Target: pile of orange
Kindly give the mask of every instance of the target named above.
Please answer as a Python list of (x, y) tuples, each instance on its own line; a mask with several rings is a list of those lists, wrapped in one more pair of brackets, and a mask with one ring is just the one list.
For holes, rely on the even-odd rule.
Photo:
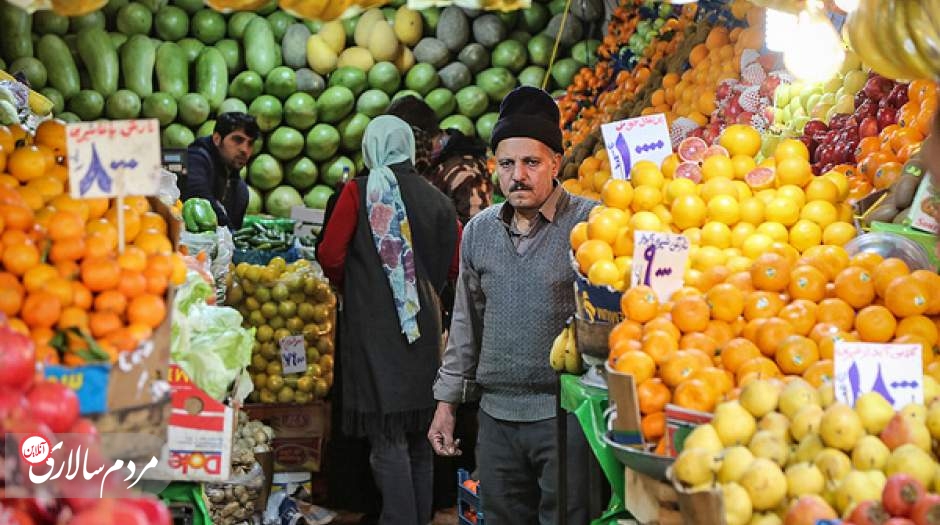
[(856, 152), (857, 170), (855, 171), (854, 184), (860, 187), (858, 193), (864, 196), (874, 190), (887, 189), (902, 175), (904, 165), (920, 148), (925, 137), (929, 134), (933, 117), (937, 109), (940, 87), (936, 82), (929, 80), (914, 80), (908, 86), (908, 101), (898, 112), (898, 123), (886, 127), (876, 136), (866, 137), (860, 141)]
[(663, 78), (662, 87), (653, 93), (650, 106), (642, 111), (643, 115), (663, 113), (670, 123), (677, 117), (690, 118), (701, 126), (708, 125), (709, 116), (716, 110), (716, 89), (723, 80), (740, 78), (741, 58), (744, 49), (759, 50), (763, 47), (764, 23), (763, 8), (752, 7), (746, 11), (748, 28), (738, 27), (730, 30), (726, 27), (719, 25), (712, 28), (704, 43), (696, 45), (691, 51), (689, 57), (690, 68), (681, 74), (669, 73)]
[(940, 325), (940, 275), (924, 270), (911, 271), (903, 261), (866, 252), (851, 257), (839, 246), (819, 246), (804, 253), (799, 259), (785, 251), (767, 253), (756, 259), (749, 271), (732, 273), (725, 268), (715, 268), (712, 283), (707, 289), (683, 288), (665, 302), (659, 301), (650, 287), (633, 287), (623, 295), (621, 304), (625, 320), (616, 326), (609, 337), (611, 367), (634, 376), (637, 385), (644, 437), (651, 442), (660, 438), (664, 431), (664, 408), (667, 403), (710, 413), (722, 399), (735, 398), (743, 386), (757, 378), (778, 377), (800, 377), (817, 387), (833, 378), (833, 354), (836, 341), (891, 342), (921, 345), (926, 372), (940, 377), (940, 361), (934, 360)]
[(63, 122), (49, 119), (39, 125), (34, 136), (19, 127), (0, 127), (0, 311), (12, 326), (30, 335), (36, 344), (38, 360), (47, 363), (79, 364), (85, 362), (81, 350), (87, 350), (89, 337), (114, 361), (120, 352), (136, 349), (167, 316), (165, 296), (169, 283), (179, 284), (185, 276), (185, 265), (167, 235), (168, 225), (143, 196), (124, 198), (125, 250), (119, 254), (116, 203), (107, 199), (74, 199), (69, 196), (65, 131)]

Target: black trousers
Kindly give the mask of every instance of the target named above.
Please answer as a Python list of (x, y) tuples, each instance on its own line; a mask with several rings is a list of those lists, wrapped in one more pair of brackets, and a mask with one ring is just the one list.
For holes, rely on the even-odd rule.
[[(477, 449), (482, 503), (486, 525), (555, 525), (557, 521), (556, 511), (558, 502), (557, 483), (558, 458), (556, 421), (552, 419), (534, 422), (511, 422), (494, 419), (481, 410), (479, 414), (479, 440)], [(568, 415), (567, 452), (568, 463), (567, 490), (568, 525), (587, 525), (589, 521), (587, 505), (588, 469), (587, 465), (588, 443), (573, 413)]]

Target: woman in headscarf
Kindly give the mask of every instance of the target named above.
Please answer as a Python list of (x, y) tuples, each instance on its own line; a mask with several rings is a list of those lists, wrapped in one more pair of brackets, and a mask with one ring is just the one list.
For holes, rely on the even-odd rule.
[(338, 351), (344, 434), (369, 438), (371, 446), (370, 465), (383, 498), (380, 524), (425, 525), (431, 521), (433, 456), (425, 435), (436, 405), (432, 394), (442, 343), (439, 295), (446, 282), (457, 277), (460, 228), (452, 203), (414, 170), (415, 142), (410, 126), (395, 116), (379, 116), (368, 125), (362, 141), (364, 160), (370, 175), (354, 179), (344, 187), (318, 250), (318, 259), (327, 276), (342, 289), (344, 301), (340, 319), (341, 345)]

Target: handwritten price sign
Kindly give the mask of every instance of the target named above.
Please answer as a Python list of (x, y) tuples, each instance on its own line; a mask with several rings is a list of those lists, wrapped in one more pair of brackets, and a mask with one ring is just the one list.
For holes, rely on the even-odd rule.
[(835, 344), (834, 353), (835, 393), (837, 400), (853, 407), (860, 394), (874, 391), (880, 394), (898, 410), (911, 403), (923, 403), (923, 366), (921, 344), (886, 344), (839, 341)]
[(682, 287), (685, 267), (689, 249), (689, 239), (682, 235), (647, 231), (635, 231), (634, 254), (631, 278), (631, 286), (644, 285), (650, 286), (655, 292), (661, 301), (667, 301), (673, 293)]
[(117, 197), (121, 193), (125, 195), (154, 195), (158, 192), (161, 164), (160, 129), (157, 119), (69, 123), (66, 128), (71, 196), (77, 198)]
[(279, 342), (281, 353), (282, 369), (284, 374), (301, 373), (305, 372), (307, 368), (306, 352), (304, 338), (302, 335), (294, 335), (282, 338)]
[(611, 173), (614, 178), (629, 179), (632, 166), (641, 160), (648, 160), (654, 162), (658, 167), (672, 152), (672, 146), (666, 119), (663, 114), (655, 114), (611, 123), (602, 125), (602, 132), (611, 165)]

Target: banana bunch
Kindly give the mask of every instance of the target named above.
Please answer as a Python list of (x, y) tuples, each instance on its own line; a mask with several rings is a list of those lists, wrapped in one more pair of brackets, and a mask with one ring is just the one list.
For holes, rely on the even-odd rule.
[(569, 324), (558, 335), (553, 342), (549, 358), (551, 367), (558, 373), (565, 372), (573, 374), (580, 374), (583, 370), (581, 356), (577, 349), (573, 327)]
[(852, 47), (866, 65), (879, 74), (888, 78), (910, 80), (922, 78), (936, 78), (940, 73), (940, 0), (861, 0), (858, 9), (851, 13), (846, 22), (845, 32)]

